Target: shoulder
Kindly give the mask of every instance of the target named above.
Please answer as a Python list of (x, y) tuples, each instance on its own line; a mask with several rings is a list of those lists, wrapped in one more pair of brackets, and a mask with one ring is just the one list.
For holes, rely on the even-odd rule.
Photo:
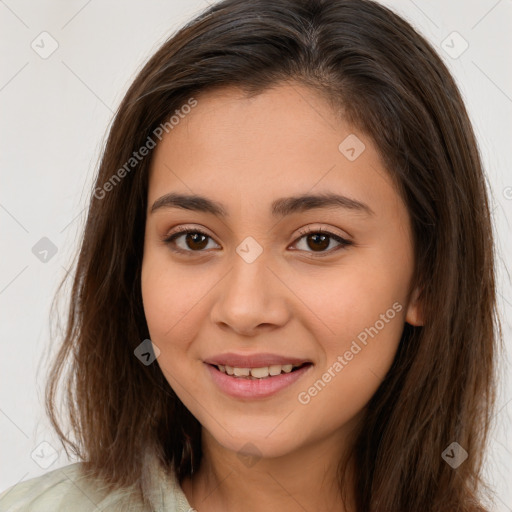
[(151, 512), (188, 512), (192, 510), (174, 472), (166, 469), (155, 459), (148, 458), (144, 462), (142, 474), (145, 495), (151, 507), (143, 504), (140, 496), (132, 488), (122, 489), (109, 493), (100, 481), (89, 479), (83, 470), (83, 463), (79, 462), (51, 471), (41, 476), (22, 481), (0, 493), (0, 512), (7, 512), (145, 512), (151, 510)]
[(143, 510), (142, 505), (135, 502), (129, 491), (120, 491), (108, 494), (99, 486), (88, 480), (82, 472), (82, 463), (78, 462), (49, 472), (43, 475), (20, 482), (0, 493), (0, 511), (5, 512), (56, 512), (73, 510), (73, 512), (108, 511), (138, 512)]

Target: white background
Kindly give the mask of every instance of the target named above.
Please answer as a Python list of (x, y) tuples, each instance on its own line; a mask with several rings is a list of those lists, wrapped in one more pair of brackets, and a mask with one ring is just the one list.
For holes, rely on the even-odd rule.
[[(104, 139), (115, 110), (140, 67), (170, 34), (208, 5), (206, 0), (128, 1), (101, 0), (57, 1), (0, 0), (1, 67), (0, 74), (0, 160), (1, 164), (0, 217), (3, 250), (0, 271), (0, 292), (2, 356), (0, 360), (0, 490), (75, 461), (69, 460), (50, 429), (42, 407), (47, 358), (50, 353), (49, 308), (57, 283), (69, 268), (85, 218), (84, 209)], [(494, 430), (485, 471), (496, 492), (496, 511), (512, 511), (512, 445), (510, 440), (512, 404), (510, 368), (512, 292), (505, 262), (512, 253), (511, 219), (512, 207), (512, 77), (510, 65), (512, 55), (512, 0), (451, 1), (439, 0), (390, 0), (384, 2), (411, 22), (437, 48), (457, 80), (474, 123), (491, 188), (493, 215), (497, 230), (499, 273), (499, 301), (507, 353), (500, 356), (502, 378)], [(58, 42), (58, 49), (45, 60), (30, 47), (45, 30)], [(449, 57), (441, 43), (455, 30), (470, 44), (458, 58)], [(41, 237), (48, 237), (58, 249), (57, 254), (44, 264), (31, 251)], [(57, 451), (53, 465), (42, 469), (31, 456), (35, 449), (45, 452), (50, 463), (53, 448)], [(454, 39), (455, 50), (462, 43)]]

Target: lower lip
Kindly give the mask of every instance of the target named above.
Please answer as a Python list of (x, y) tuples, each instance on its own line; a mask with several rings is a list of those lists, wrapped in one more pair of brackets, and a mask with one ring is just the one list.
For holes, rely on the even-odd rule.
[(282, 373), (276, 376), (272, 376), (262, 379), (248, 379), (231, 376), (222, 372), (212, 365), (206, 364), (214, 382), (223, 392), (232, 397), (250, 399), (263, 398), (268, 397), (293, 384), (303, 376), (313, 365), (309, 364), (289, 373)]

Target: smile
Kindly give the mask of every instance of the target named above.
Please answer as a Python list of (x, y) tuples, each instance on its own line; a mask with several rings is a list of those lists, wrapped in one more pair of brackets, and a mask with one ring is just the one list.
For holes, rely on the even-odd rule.
[(212, 382), (216, 388), (224, 394), (232, 398), (247, 400), (252, 399), (261, 399), (270, 397), (277, 394), (281, 391), (291, 387), (304, 375), (310, 371), (313, 366), (310, 362), (299, 364), (279, 364), (260, 367), (234, 367), (227, 365), (217, 365), (205, 363)]
[(270, 377), (277, 376), (283, 373), (290, 373), (303, 366), (308, 362), (303, 364), (296, 365), (290, 364), (278, 365), (274, 365), (256, 368), (246, 368), (234, 367), (227, 365), (216, 365), (218, 370), (228, 375), (240, 378), (251, 379), (265, 379)]

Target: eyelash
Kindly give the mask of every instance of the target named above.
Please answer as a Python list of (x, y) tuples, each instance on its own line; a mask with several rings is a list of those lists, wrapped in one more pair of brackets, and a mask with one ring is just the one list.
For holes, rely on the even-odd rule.
[[(323, 251), (319, 253), (312, 252), (310, 253), (311, 257), (324, 257), (329, 255), (336, 251), (344, 249), (348, 246), (352, 245), (354, 243), (335, 234), (320, 228), (315, 229), (308, 227), (299, 231), (299, 236), (296, 241), (297, 241), (310, 234), (319, 234), (328, 236), (340, 244), (337, 248), (326, 251)], [(169, 246), (172, 251), (189, 256), (191, 256), (195, 253), (199, 253), (206, 252), (203, 250), (197, 251), (178, 249), (180, 248), (173, 247), (174, 240), (183, 235), (190, 234), (190, 233), (203, 235), (211, 239), (212, 237), (200, 229), (196, 228), (192, 229), (187, 227), (187, 229), (183, 229), (172, 234), (163, 239), (163, 242)]]

